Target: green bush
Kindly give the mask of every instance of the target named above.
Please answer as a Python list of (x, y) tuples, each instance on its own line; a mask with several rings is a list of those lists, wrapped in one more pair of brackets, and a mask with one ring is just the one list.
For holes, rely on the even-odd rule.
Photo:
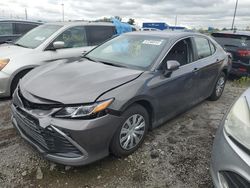
[(243, 87), (248, 86), (250, 86), (250, 78), (248, 77), (242, 77), (238, 79), (233, 81), (233, 83), (237, 86)]

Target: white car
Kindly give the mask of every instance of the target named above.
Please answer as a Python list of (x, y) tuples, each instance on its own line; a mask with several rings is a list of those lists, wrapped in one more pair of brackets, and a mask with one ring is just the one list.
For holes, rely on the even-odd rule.
[(80, 58), (82, 54), (90, 50), (95, 46), (107, 40), (117, 33), (115, 25), (111, 23), (91, 22), (59, 22), (57, 23), (48, 23), (37, 27), (30, 31), (14, 43), (10, 44), (4, 44), (0, 46), (0, 97), (9, 97), (15, 89), (19, 81), (27, 72), (36, 67), (56, 60), (75, 58)]

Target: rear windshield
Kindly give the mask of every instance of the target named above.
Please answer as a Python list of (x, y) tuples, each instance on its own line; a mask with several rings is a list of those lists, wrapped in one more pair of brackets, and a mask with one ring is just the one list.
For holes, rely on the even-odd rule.
[(214, 33), (212, 35), (214, 38), (221, 46), (226, 48), (229, 47), (246, 48), (250, 48), (250, 36), (234, 34), (215, 33)]
[(42, 25), (33, 29), (27, 33), (22, 37), (15, 42), (15, 44), (28, 48), (35, 48), (42, 44), (45, 40), (46, 40), (53, 34), (63, 26), (55, 25)]

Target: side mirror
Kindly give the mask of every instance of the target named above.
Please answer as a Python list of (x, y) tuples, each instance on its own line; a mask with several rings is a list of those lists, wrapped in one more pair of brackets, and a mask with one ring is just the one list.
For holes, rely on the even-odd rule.
[(178, 61), (174, 60), (168, 60), (165, 65), (164, 68), (164, 75), (165, 77), (169, 77), (172, 73), (174, 71), (178, 69), (179, 69), (180, 65), (180, 63)]
[(173, 71), (179, 69), (180, 65), (180, 63), (178, 61), (174, 60), (171, 60), (167, 61), (166, 65), (167, 63), (167, 68), (169, 71)]
[(56, 41), (53, 43), (53, 47), (55, 50), (58, 49), (64, 48), (65, 44), (63, 41)]

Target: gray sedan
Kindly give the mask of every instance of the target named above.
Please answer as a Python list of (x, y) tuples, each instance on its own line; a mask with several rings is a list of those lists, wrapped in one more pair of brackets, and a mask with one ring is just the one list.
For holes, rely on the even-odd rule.
[(185, 111), (205, 99), (216, 100), (222, 95), (228, 72), (228, 56), (220, 46), (213, 40), (205, 35), (181, 32), (176, 33), (164, 32), (136, 32), (122, 35), (106, 42), (86, 54), (80, 61), (70, 62), (59, 62), (36, 68), (23, 78), (14, 94), (12, 107), (13, 117), (13, 123), (23, 137), (38, 149), (48, 159), (59, 163), (71, 165), (84, 165), (102, 158), (111, 153), (119, 157), (128, 155), (134, 152), (142, 143), (148, 130), (158, 127), (164, 122)]
[(243, 93), (241, 97), (234, 103), (232, 107), (226, 115), (220, 127), (217, 132), (214, 142), (212, 156), (211, 169), (210, 169), (213, 180), (215, 187), (230, 188), (250, 188), (250, 145), (249, 141), (250, 135), (250, 113), (249, 109), (250, 101), (250, 88), (247, 91)]

